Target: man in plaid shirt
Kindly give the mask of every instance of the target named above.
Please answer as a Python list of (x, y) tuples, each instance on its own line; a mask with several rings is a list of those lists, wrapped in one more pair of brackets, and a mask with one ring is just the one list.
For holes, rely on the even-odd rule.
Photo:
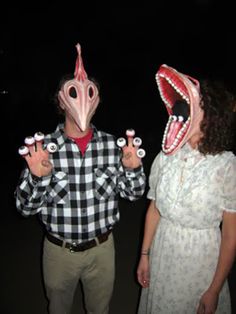
[(74, 79), (63, 82), (58, 95), (59, 104), (65, 115), (65, 123), (59, 124), (55, 132), (44, 137), (42, 133), (36, 133), (34, 137), (27, 137), (25, 141), (26, 146), (21, 147), (19, 151), (26, 161), (28, 166), (22, 173), (19, 184), (16, 189), (16, 201), (17, 209), (26, 217), (37, 213), (44, 224), (46, 232), (43, 255), (43, 272), (46, 291), (49, 302), (49, 314), (69, 314), (72, 306), (74, 293), (79, 279), (83, 285), (87, 313), (106, 314), (109, 310), (109, 304), (113, 289), (115, 268), (112, 229), (119, 220), (118, 200), (120, 196), (131, 201), (138, 199), (143, 195), (145, 188), (145, 176), (141, 160), (137, 155), (137, 147), (133, 145), (132, 137), (128, 137), (128, 144), (121, 149), (116, 145), (115, 137), (98, 130), (90, 121), (99, 102), (98, 90), (96, 84), (88, 78), (83, 66), (79, 43), (77, 47), (78, 53)]

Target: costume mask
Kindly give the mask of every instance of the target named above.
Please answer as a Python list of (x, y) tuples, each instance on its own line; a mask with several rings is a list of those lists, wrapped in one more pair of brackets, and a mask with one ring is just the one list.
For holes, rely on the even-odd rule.
[(58, 96), (62, 109), (66, 111), (69, 116), (73, 119), (81, 131), (84, 131), (88, 128), (89, 124), (99, 102), (99, 95), (98, 90), (95, 84), (87, 78), (87, 74), (85, 71), (81, 55), (81, 48), (78, 42), (76, 46), (78, 55), (77, 57), (74, 75), (74, 79), (68, 81), (64, 84), (59, 92)]
[(166, 107), (169, 117), (164, 133), (162, 144), (162, 149), (164, 153), (168, 155), (173, 154), (177, 151), (194, 135), (200, 132), (200, 123), (203, 117), (203, 112), (200, 106), (200, 86), (197, 80), (187, 75), (185, 75), (164, 64), (160, 66), (159, 70), (156, 74), (156, 79), (160, 95)]

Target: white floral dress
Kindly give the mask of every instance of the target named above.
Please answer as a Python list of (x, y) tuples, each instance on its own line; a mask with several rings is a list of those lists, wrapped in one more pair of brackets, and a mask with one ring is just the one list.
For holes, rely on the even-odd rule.
[[(209, 155), (203, 156), (187, 144), (173, 156), (167, 156), (160, 152), (154, 160), (149, 178), (150, 189), (148, 193), (148, 198), (154, 200), (156, 205), (160, 212), (161, 218), (152, 245), (150, 259), (150, 269), (151, 275), (149, 288), (143, 288), (138, 311), (139, 314), (195, 314), (201, 296), (209, 286), (213, 278), (218, 259), (221, 239), (220, 225), (224, 211), (236, 213), (236, 158), (230, 151), (214, 156)], [(230, 314), (231, 310), (228, 283), (226, 282), (222, 289), (216, 314)]]

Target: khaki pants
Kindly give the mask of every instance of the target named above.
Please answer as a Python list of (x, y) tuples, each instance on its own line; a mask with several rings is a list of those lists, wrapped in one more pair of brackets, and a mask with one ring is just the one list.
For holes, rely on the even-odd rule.
[(82, 252), (76, 252), (72, 253), (67, 249), (51, 243), (45, 238), (44, 242), (43, 263), (43, 271), (45, 287), (48, 299), (49, 299), (49, 314), (70, 314), (74, 295), (79, 279), (82, 283), (84, 292), (86, 309), (88, 314), (108, 314), (109, 310), (109, 304), (113, 291), (115, 267), (115, 253), (113, 240), (113, 236), (111, 233), (107, 241), (95, 247)]

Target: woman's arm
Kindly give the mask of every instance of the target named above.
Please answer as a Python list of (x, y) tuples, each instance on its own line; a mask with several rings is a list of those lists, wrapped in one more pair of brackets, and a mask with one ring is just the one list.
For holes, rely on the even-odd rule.
[(214, 277), (210, 286), (206, 292), (203, 295), (200, 301), (199, 309), (197, 313), (201, 314), (201, 308), (205, 308), (205, 314), (210, 313), (214, 313), (217, 307), (218, 297), (220, 292), (227, 277), (228, 276), (234, 262), (236, 253), (236, 213), (224, 212), (223, 216), (222, 231), (222, 237), (218, 262)]
[(144, 234), (142, 246), (140, 259), (137, 271), (137, 277), (138, 281), (142, 287), (148, 287), (149, 283), (149, 252), (152, 242), (158, 223), (160, 219), (160, 215), (158, 210), (155, 205), (155, 203), (152, 199), (148, 208), (146, 215), (145, 221)]

